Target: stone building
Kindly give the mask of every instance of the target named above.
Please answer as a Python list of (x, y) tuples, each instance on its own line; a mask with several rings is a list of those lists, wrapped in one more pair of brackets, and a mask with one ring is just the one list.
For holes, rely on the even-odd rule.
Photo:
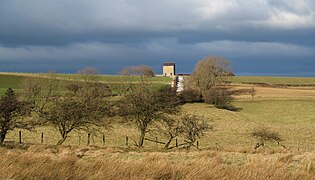
[(164, 63), (163, 64), (163, 76), (167, 76), (172, 77), (176, 75), (175, 68), (175, 63), (171, 62), (166, 62)]

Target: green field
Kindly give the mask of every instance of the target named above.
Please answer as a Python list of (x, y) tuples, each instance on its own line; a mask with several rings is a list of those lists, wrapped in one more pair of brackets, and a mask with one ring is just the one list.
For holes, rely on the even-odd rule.
[[(313, 87), (302, 88), (278, 87), (257, 87), (257, 97), (244, 96), (236, 98), (233, 104), (239, 111), (231, 111), (218, 109), (210, 105), (202, 103), (184, 104), (181, 112), (203, 116), (209, 124), (214, 124), (214, 130), (206, 133), (199, 141), (199, 151), (195, 148), (189, 149), (175, 148), (171, 150), (164, 150), (163, 145), (145, 141), (143, 148), (136, 148), (133, 142), (138, 140), (139, 133), (135, 125), (131, 122), (123, 124), (119, 123), (121, 119), (117, 117), (111, 117), (112, 126), (110, 129), (100, 128), (100, 132), (91, 134), (90, 146), (87, 146), (87, 132), (79, 131), (71, 132), (63, 146), (54, 146), (60, 138), (58, 131), (49, 125), (36, 127), (36, 131), (32, 132), (21, 130), (23, 143), (19, 145), (19, 128), (7, 134), (5, 146), (0, 147), (1, 157), (0, 164), (3, 168), (0, 172), (0, 178), (17, 179), (47, 178), (60, 179), (66, 177), (89, 179), (314, 179), (315, 175), (315, 130), (315, 103)], [(249, 83), (302, 86), (315, 84), (315, 78), (289, 78), (267, 77), (230, 77), (233, 83)], [(254, 150), (254, 146), (258, 141), (249, 135), (253, 129), (261, 126), (265, 126), (278, 133), (283, 140), (281, 144), (287, 148), (280, 146), (275, 142), (267, 142), (264, 147)], [(0, 74), (0, 95), (8, 86), (18, 90), (23, 76)], [(107, 76), (99, 76), (99, 80), (105, 82), (110, 86), (124, 81), (122, 76)], [(171, 82), (170, 78), (155, 77), (150, 80), (157, 89)], [(166, 141), (165, 137), (151, 131), (146, 137), (153, 140)], [(58, 74), (58, 79), (79, 80), (79, 76)], [(177, 139), (179, 144), (185, 141), (180, 135)], [(246, 88), (251, 87), (246, 85), (236, 85), (240, 88)], [(139, 79), (135, 77), (132, 81), (136, 83)], [(170, 145), (175, 147), (175, 141)], [(43, 132), (43, 145), (41, 140)]]
[[(315, 141), (314, 139), (315, 133), (314, 129), (315, 125), (315, 100), (265, 100), (253, 101), (244, 100), (234, 102), (234, 105), (241, 109), (237, 112), (217, 109), (211, 106), (201, 103), (183, 105), (183, 112), (202, 116), (215, 127), (213, 132), (208, 132), (200, 141), (200, 147), (203, 149), (214, 149), (218, 146), (223, 149), (232, 149), (239, 148), (252, 149), (256, 142), (249, 134), (256, 127), (264, 125), (278, 132), (284, 140), (283, 144), (294, 149), (315, 150)], [(125, 137), (129, 136), (129, 144), (133, 146), (133, 140), (137, 140), (139, 133), (133, 124), (113, 124), (113, 128), (109, 130), (103, 129), (103, 134), (97, 134), (93, 135), (92, 145), (103, 146), (102, 135), (106, 136), (106, 146), (113, 147), (125, 147)], [(36, 132), (31, 132), (23, 131), (23, 141), (31, 143), (40, 143), (41, 133), (45, 133), (45, 144), (54, 144), (58, 141), (59, 135), (57, 131), (51, 127), (39, 127)], [(81, 132), (73, 132), (65, 143), (65, 145), (86, 145), (87, 141), (87, 133)], [(10, 133), (6, 140), (13, 141), (18, 141), (18, 130)], [(161, 149), (163, 146), (150, 142), (145, 142), (146, 148)], [(148, 134), (147, 138), (163, 140), (163, 137), (156, 134)], [(270, 143), (268, 146), (277, 148), (277, 143)], [(178, 141), (183, 143), (183, 139), (179, 137)]]
[[(282, 135), (286, 143), (292, 146), (297, 146), (312, 147), (315, 142), (312, 137), (315, 136), (313, 129), (315, 125), (315, 100), (289, 99), (291, 98), (281, 99), (265, 99), (261, 98), (257, 99), (238, 99), (233, 104), (241, 110), (236, 112), (221, 110), (205, 104), (186, 104), (183, 108), (183, 112), (201, 115), (214, 122), (216, 131), (208, 133), (200, 142), (202, 148), (212, 148), (217, 144), (225, 148), (238, 146), (243, 147), (251, 147), (256, 141), (249, 136), (249, 132), (255, 127), (261, 125), (265, 125), (276, 130)], [(236, 76), (231, 78), (233, 83), (257, 83), (276, 84), (307, 85), (315, 84), (315, 78), (253, 77)], [(137, 130), (131, 124), (123, 125), (115, 125), (111, 131), (105, 130), (104, 133), (106, 136), (106, 145), (111, 146), (123, 146), (125, 143), (125, 137), (128, 136), (131, 142), (137, 138), (138, 134)], [(42, 132), (49, 134), (44, 141), (48, 144), (55, 144), (60, 135), (51, 127), (39, 127), (37, 133), (23, 132), (23, 138), (26, 142), (39, 143), (39, 139)], [(26, 77), (33, 74), (12, 74), (10, 75), (0, 74), (0, 94), (3, 94), (6, 88), (11, 87), (18, 90), (20, 82)], [(123, 76), (119, 76), (99, 75), (98, 77), (100, 81), (108, 83), (109, 85), (125, 81)], [(80, 137), (82, 144), (86, 143), (86, 134), (76, 132), (71, 135), (66, 144), (77, 145)], [(171, 82), (171, 78), (159, 77), (155, 77), (150, 79), (155, 88), (160, 88)], [(71, 80), (81, 78), (77, 75), (57, 74), (58, 78)], [(96, 135), (94, 141), (95, 145), (103, 145), (101, 140), (102, 134)], [(8, 136), (8, 140), (12, 140), (17, 141), (17, 130)], [(134, 77), (133, 82), (139, 81), (139, 77)], [(148, 145), (153, 147), (154, 143), (147, 143)], [(156, 138), (153, 134), (151, 138)], [(163, 139), (161, 136), (157, 138)]]
[(310, 85), (315, 86), (315, 78), (301, 77), (279, 77), (259, 76), (233, 76), (228, 78), (228, 81), (233, 83), (252, 84), (256, 84), (254, 83), (261, 84), (280, 85), (297, 85), (297, 86), (301, 85), (305, 86), (306, 85)]
[[(9, 73), (1, 74), (0, 72), (0, 95), (4, 94), (5, 90), (10, 87), (17, 91), (20, 89), (20, 85), (23, 80), (27, 77), (30, 78), (36, 76), (40, 76), (45, 77), (49, 76), (46, 74), (42, 74), (20, 73)], [(105, 75), (98, 75), (97, 77), (96, 75), (96, 80), (107, 84), (111, 87), (114, 87), (114, 85), (118, 85), (127, 81), (132, 81), (130, 82), (136, 83), (141, 81), (141, 78), (136, 76), (127, 78), (123, 76)], [(154, 89), (159, 89), (165, 86), (170, 84), (172, 80), (172, 78), (158, 76), (160, 77), (154, 77), (146, 79), (147, 81), (151, 82)], [(82, 76), (81, 76), (77, 74), (56, 74), (56, 78), (66, 81), (82, 80)], [(115, 93), (117, 91), (114, 89), (111, 90)]]

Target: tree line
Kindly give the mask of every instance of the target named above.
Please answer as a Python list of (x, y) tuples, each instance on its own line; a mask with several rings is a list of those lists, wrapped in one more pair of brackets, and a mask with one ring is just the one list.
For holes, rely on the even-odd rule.
[[(180, 136), (184, 138), (184, 143), (178, 146), (188, 147), (194, 146), (194, 143), (208, 131), (213, 129), (213, 125), (208, 123), (210, 122), (204, 118), (193, 114), (186, 114), (181, 111), (181, 107), (183, 103), (201, 100), (207, 103), (213, 104), (219, 108), (230, 108), (232, 99), (230, 94), (224, 85), (224, 79), (227, 74), (228, 62), (222, 58), (214, 57), (208, 57), (198, 62), (191, 76), (185, 85), (185, 91), (181, 94), (176, 93), (176, 89), (169, 87), (163, 88), (159, 90), (154, 90), (148, 78), (154, 76), (152, 69), (148, 66), (128, 67), (120, 73), (126, 78), (125, 83), (119, 89), (121, 96), (113, 98), (111, 88), (106, 84), (98, 81), (96, 68), (86, 68), (79, 71), (81, 78), (77, 81), (64, 81), (56, 78), (54, 73), (49, 73), (45, 78), (41, 77), (33, 77), (25, 79), (22, 83), (22, 89), (19, 93), (15, 93), (10, 87), (0, 99), (0, 143), (2, 145), (8, 132), (17, 128), (21, 129), (34, 130), (36, 126), (45, 125), (51, 125), (59, 132), (60, 138), (56, 145), (63, 144), (71, 132), (76, 131), (97, 132), (103, 128), (108, 128), (118, 118), (122, 120), (118, 123), (133, 123), (137, 128), (139, 132), (139, 137), (135, 144), (137, 147), (143, 147), (145, 140), (151, 140), (146, 137), (149, 132), (154, 132), (164, 136), (167, 141), (163, 142), (165, 149), (171, 149), (171, 142), (176, 138)], [(131, 76), (141, 76), (139, 81), (136, 85), (127, 79)]]

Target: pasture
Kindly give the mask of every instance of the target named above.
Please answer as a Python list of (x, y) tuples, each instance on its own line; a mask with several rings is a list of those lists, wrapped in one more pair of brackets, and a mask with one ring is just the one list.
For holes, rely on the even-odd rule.
[[(26, 78), (32, 78), (37, 77), (44, 78), (48, 78), (49, 75), (48, 75), (44, 73), (37, 74), (27, 73), (8, 73), (0, 72), (0, 95), (3, 95), (6, 89), (10, 87), (14, 89), (15, 90), (19, 91), (21, 87), (21, 82)], [(142, 78), (136, 76), (130, 77), (119, 76), (107, 75), (98, 75), (94, 78), (98, 81), (102, 83), (106, 83), (112, 90), (114, 93), (117, 92), (117, 88), (122, 84), (128, 82), (134, 83), (136, 84), (140, 82)], [(159, 76), (154, 77), (145, 79), (151, 83), (153, 88), (158, 90), (168, 85), (172, 82), (172, 78)], [(62, 81), (62, 83), (67, 83), (73, 81), (82, 81), (82, 76), (77, 74), (55, 74), (54, 77)]]
[[(121, 119), (117, 117), (111, 117), (112, 124), (110, 129), (100, 128), (100, 132), (91, 134), (90, 146), (86, 146), (88, 137), (87, 132), (77, 131), (72, 132), (63, 146), (55, 146), (60, 137), (57, 130), (48, 125), (37, 127), (35, 132), (22, 130), (22, 144), (18, 144), (19, 138), (19, 128), (9, 133), (6, 139), (6, 146), (0, 148), (0, 152), (7, 155), (1, 157), (0, 165), (4, 167), (0, 173), (0, 177), (7, 178), (18, 178), (45, 177), (49, 174), (57, 179), (64, 177), (78, 178), (133, 179), (231, 179), (313, 179), (315, 172), (314, 164), (315, 160), (315, 130), (315, 86), (315, 78), (241, 77), (230, 77), (234, 79), (230, 89), (249, 89), (256, 83), (261, 85), (254, 85), (256, 92), (254, 97), (248, 94), (235, 95), (233, 105), (239, 110), (235, 111), (222, 110), (203, 103), (194, 103), (182, 105), (182, 113), (199, 115), (205, 118), (208, 123), (214, 125), (214, 130), (208, 132), (198, 141), (200, 149), (194, 148), (188, 150), (180, 148), (174, 148), (170, 150), (164, 150), (162, 144), (146, 141), (143, 148), (136, 148), (133, 143), (138, 140), (139, 132), (133, 123), (120, 123)], [(280, 134), (284, 148), (275, 142), (267, 142), (265, 147), (254, 150), (257, 140), (250, 136), (253, 128), (266, 126)], [(0, 74), (0, 93), (9, 86), (19, 90), (19, 83), (23, 80), (24, 76)], [(157, 87), (171, 83), (171, 78), (156, 77), (150, 81)], [(103, 82), (110, 84), (124, 81), (123, 77), (105, 76), (100, 76)], [(157, 133), (149, 132), (146, 138), (165, 142), (166, 138)], [(77, 80), (78, 76), (58, 74), (58, 78), (69, 81)], [(285, 86), (262, 86), (261, 83), (278, 85), (280, 84)], [(177, 138), (179, 144), (183, 142), (183, 137)], [(31, 163), (33, 168), (26, 168)], [(177, 146), (174, 141), (171, 146)], [(137, 82), (139, 78), (132, 81)], [(10, 150), (13, 146), (15, 150)]]
[(315, 78), (313, 77), (281, 77), (263, 76), (232, 76), (230, 77), (226, 80), (232, 83), (247, 84), (258, 84), (277, 85), (298, 86), (315, 86)]
[[(214, 124), (214, 131), (206, 134), (199, 142), (200, 149), (214, 149), (219, 148), (223, 150), (236, 149), (252, 149), (257, 141), (250, 136), (250, 133), (255, 127), (266, 126), (278, 132), (284, 140), (282, 143), (288, 147), (294, 149), (315, 150), (314, 130), (315, 124), (315, 100), (293, 100), (284, 99), (280, 100), (239, 100), (233, 103), (240, 110), (235, 112), (217, 109), (211, 106), (201, 103), (189, 104), (183, 105), (183, 112), (203, 116), (210, 124)], [(128, 145), (132, 147), (134, 144), (134, 140), (137, 140), (139, 133), (133, 124), (117, 124), (113, 123), (111, 129), (101, 129), (103, 133), (92, 134), (91, 145), (111, 147), (126, 147), (126, 135), (129, 139)], [(22, 131), (22, 141), (30, 143), (41, 144), (41, 133), (44, 133), (44, 144), (55, 144), (60, 137), (57, 130), (51, 127), (45, 126), (36, 129), (36, 132)], [(73, 145), (77, 146), (82, 145), (87, 145), (87, 133), (83, 132), (72, 132), (64, 145)], [(161, 150), (163, 145), (157, 144), (153, 142), (146, 141), (145, 146), (149, 149)], [(13, 141), (18, 142), (18, 130), (10, 133), (7, 137), (7, 141)], [(157, 138), (162, 141), (166, 139), (158, 134), (151, 134), (149, 133), (147, 137), (154, 140)], [(271, 143), (267, 145), (274, 148), (279, 148), (276, 143)], [(103, 135), (105, 135), (105, 146), (103, 143)], [(180, 143), (184, 141), (179, 137), (178, 142)]]
[[(255, 144), (255, 140), (250, 137), (249, 134), (253, 128), (264, 125), (270, 127), (280, 133), (285, 141), (282, 143), (292, 146), (307, 149), (315, 149), (315, 142), (311, 137), (315, 135), (312, 129), (315, 125), (315, 87), (267, 87), (255, 86), (256, 93), (254, 98), (247, 94), (243, 95), (235, 96), (235, 100), (233, 105), (240, 110), (235, 112), (217, 109), (211, 106), (202, 103), (188, 104), (184, 105), (182, 109), (182, 113), (195, 114), (205, 117), (209, 122), (215, 124), (214, 132), (209, 132), (200, 141), (200, 148), (215, 148), (219, 146), (223, 148), (243, 147), (250, 148)], [(134, 140), (138, 139), (138, 130), (131, 124), (117, 124), (113, 123), (111, 129), (101, 129), (102, 133), (96, 134), (92, 134), (91, 145), (104, 146), (103, 135), (105, 136), (105, 146), (114, 147), (125, 146), (127, 135), (129, 140), (128, 145), (132, 146)], [(41, 142), (41, 134), (44, 133), (44, 144), (55, 144), (59, 137), (58, 133), (54, 128), (47, 126), (37, 128), (36, 132), (31, 132), (23, 131), (23, 141), (37, 144)], [(33, 77), (35, 74), (4, 74), (0, 74), (0, 87), (3, 92), (8, 86), (19, 90), (19, 85), (25, 77)], [(260, 78), (260, 82), (269, 83), (287, 83), (296, 84), (299, 79), (301, 84), (311, 84), (315, 78), (283, 78), (277, 81), (277, 77), (246, 77), (253, 82)], [(87, 141), (87, 134), (82, 132), (73, 132), (65, 143), (67, 145), (86, 145)], [(101, 82), (112, 83), (118, 83), (124, 81), (124, 77), (120, 76), (111, 76), (101, 75), (97, 77)], [(163, 77), (149, 78), (156, 88), (169, 84), (172, 79)], [(79, 75), (56, 74), (58, 78), (72, 80), (80, 78)], [(10, 133), (7, 138), (8, 141), (18, 141), (18, 130)], [(163, 146), (149, 141), (145, 143), (149, 148), (159, 149)], [(253, 85), (234, 85), (230, 88), (239, 89), (250, 89)], [(158, 134), (149, 134), (148, 138), (153, 139), (166, 140)], [(242, 83), (245, 77), (231, 77)], [(138, 81), (140, 77), (132, 77), (134, 82)], [(116, 122), (120, 120), (115, 118), (111, 121)], [(43, 74), (39, 76), (45, 77), (48, 74)], [(179, 137), (178, 142), (183, 141)]]

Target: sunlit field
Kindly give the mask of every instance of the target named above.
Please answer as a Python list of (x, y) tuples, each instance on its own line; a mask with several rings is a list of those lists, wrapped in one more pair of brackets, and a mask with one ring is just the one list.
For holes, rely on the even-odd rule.
[[(163, 149), (164, 145), (149, 141), (145, 141), (143, 148), (136, 148), (134, 142), (138, 140), (139, 132), (133, 123), (127, 123), (121, 124), (121, 119), (117, 117), (111, 117), (112, 124), (110, 128), (99, 127), (99, 132), (90, 134), (90, 142), (88, 146), (88, 133), (80, 131), (73, 131), (62, 146), (55, 146), (60, 137), (58, 131), (51, 126), (39, 126), (33, 132), (17, 129), (9, 133), (6, 139), (5, 146), (0, 148), (0, 152), (5, 155), (1, 157), (0, 165), (4, 167), (0, 173), (0, 177), (9, 178), (53, 177), (57, 179), (64, 177), (78, 178), (115, 179), (218, 179), (226, 178), (231, 179), (312, 179), (315, 175), (315, 138), (315, 90), (312, 78), (289, 79), (263, 78), (258, 83), (298, 85), (289, 87), (263, 86), (253, 83), (258, 81), (256, 77), (249, 77), (252, 81), (239, 80), (231, 85), (231, 89), (256, 89), (255, 95), (245, 94), (234, 96), (233, 106), (238, 110), (234, 111), (223, 110), (203, 103), (184, 104), (182, 108), (182, 113), (199, 115), (205, 118), (208, 123), (214, 125), (213, 131), (209, 131), (198, 142), (198, 148), (184, 149), (176, 146), (176, 141), (172, 142), (172, 150)], [(265, 146), (255, 150), (254, 147), (257, 142), (250, 134), (254, 128), (263, 126), (268, 127), (274, 131), (278, 132), (282, 139), (281, 146), (275, 142), (267, 142)], [(0, 93), (10, 86), (19, 91), (19, 83), (23, 80), (24, 76), (8, 75), (0, 75)], [(156, 77), (152, 82), (157, 86), (162, 86), (170, 83), (171, 79)], [(149, 132), (146, 138), (165, 142), (166, 138), (157, 133)], [(122, 77), (100, 76), (103, 81), (110, 84), (120, 81)], [(76, 76), (70, 78), (68, 75), (58, 75), (59, 77), (74, 80)], [(178, 144), (183, 143), (183, 138), (179, 136), (177, 140)], [(309, 85), (301, 88), (297, 83), (300, 79), (300, 84)], [(19, 131), (21, 131), (21, 138), (22, 144), (19, 144)], [(31, 164), (33, 168), (24, 168)]]

